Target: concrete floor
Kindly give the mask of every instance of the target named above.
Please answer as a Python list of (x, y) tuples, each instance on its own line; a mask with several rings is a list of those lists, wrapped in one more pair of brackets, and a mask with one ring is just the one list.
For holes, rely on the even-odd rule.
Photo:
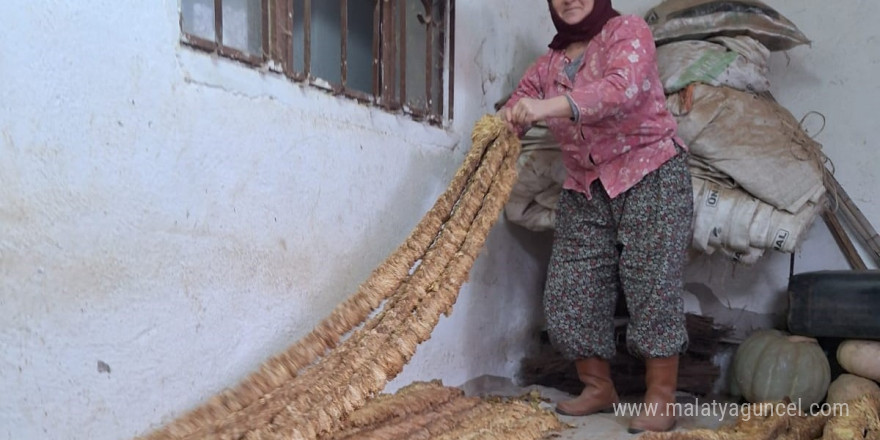
[[(554, 439), (569, 440), (623, 440), (636, 439), (637, 435), (628, 434), (627, 429), (630, 418), (622, 416), (618, 417), (613, 414), (597, 414), (584, 417), (571, 417), (559, 415), (559, 419), (564, 423), (571, 425), (570, 429), (562, 432)], [(484, 376), (472, 380), (461, 386), (467, 395), (486, 397), (490, 396), (511, 397), (523, 396), (534, 391), (540, 393), (541, 398), (549, 401), (540, 405), (552, 411), (555, 407), (555, 403), (573, 397), (566, 393), (552, 388), (538, 386), (520, 387), (514, 384), (510, 379), (491, 376)], [(679, 417), (676, 426), (676, 430), (680, 430), (704, 428), (716, 429), (724, 424), (735, 422), (728, 417), (723, 419), (719, 415), (705, 416), (697, 416)], [(688, 394), (680, 393), (677, 397), (678, 403), (693, 403), (697, 402), (696, 398)], [(635, 403), (640, 402), (641, 396), (622, 396), (622, 401)], [(702, 398), (697, 403), (702, 404), (713, 402)]]

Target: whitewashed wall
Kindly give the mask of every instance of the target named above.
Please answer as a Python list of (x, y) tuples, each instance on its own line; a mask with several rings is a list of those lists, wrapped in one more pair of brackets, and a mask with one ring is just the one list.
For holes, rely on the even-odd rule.
[[(179, 46), (177, 1), (142, 2), (97, 0), (65, 1), (3, 1), (0, 10), (0, 308), (0, 439), (120, 439), (142, 434), (244, 377), (264, 360), (302, 336), (355, 288), (406, 236), (446, 186), (470, 144), (470, 128), (489, 108), (482, 89), (492, 82), (480, 66), (502, 73), (529, 57), (515, 52), (542, 47), (535, 28), (516, 29), (510, 42), (496, 38), (509, 20), (525, 20), (528, 13), (506, 14), (503, 1), (459, 2), (456, 121), (443, 130), (295, 85), (283, 79)], [(533, 237), (502, 223), (494, 229), (451, 318), (445, 319), (396, 383), (439, 378), (454, 386), (481, 374), (513, 375), (534, 331), (544, 258)]]
[[(510, 88), (552, 35), (544, 0), (458, 2), (455, 120), (447, 129), (437, 129), (288, 83), (283, 79), (179, 46), (177, 1), (154, 2), (13, 0), (0, 4), (0, 362), (0, 439), (119, 439), (143, 433), (236, 381), (306, 332), (348, 294), (396, 247), (444, 188), (464, 154), (473, 122)], [(778, 0), (770, 3), (797, 23), (816, 43), (774, 58), (774, 94), (797, 115), (816, 109), (828, 116), (828, 126), (819, 138), (839, 167), (840, 180), (874, 223), (880, 223), (874, 171), (880, 166), (870, 117), (880, 94), (871, 73), (876, 72), (877, 32), (870, 22), (880, 7), (870, 2), (827, 3), (816, 0)], [(481, 374), (513, 375), (532, 342), (549, 239), (503, 223), (496, 227), (455, 308), (389, 389), (420, 379), (441, 378), (454, 386)], [(728, 299), (731, 305), (761, 314), (780, 311), (788, 259), (778, 256), (751, 270), (712, 260), (693, 264), (688, 279)], [(799, 271), (844, 266), (826, 230), (817, 226), (798, 258)], [(624, 12), (645, 12), (652, 1), (615, 2)]]

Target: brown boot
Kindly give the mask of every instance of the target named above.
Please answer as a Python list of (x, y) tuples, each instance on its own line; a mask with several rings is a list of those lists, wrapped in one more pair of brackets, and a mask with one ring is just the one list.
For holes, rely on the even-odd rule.
[(556, 409), (559, 414), (571, 416), (584, 416), (600, 412), (606, 412), (611, 410), (613, 405), (620, 401), (612, 382), (610, 372), (610, 365), (608, 361), (597, 357), (575, 360), (575, 362), (579, 378), (585, 387), (581, 394), (574, 399), (558, 403)]
[(675, 417), (672, 404), (675, 403), (675, 394), (677, 386), (678, 368), (679, 360), (678, 356), (663, 358), (652, 358), (646, 359), (646, 380), (647, 390), (645, 394), (645, 407), (641, 408), (641, 413), (631, 421), (628, 432), (632, 434), (636, 434), (644, 431), (663, 432), (669, 431), (675, 426)]

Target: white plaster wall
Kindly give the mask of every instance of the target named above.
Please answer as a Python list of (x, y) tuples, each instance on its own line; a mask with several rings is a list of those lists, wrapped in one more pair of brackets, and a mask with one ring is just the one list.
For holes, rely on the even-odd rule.
[[(534, 40), (535, 27), (524, 27), (509, 33), (513, 41), (496, 38), (509, 18), (503, 1), (459, 2), (456, 120), (441, 130), (295, 85), (275, 76), (179, 46), (177, 2), (57, 1), (3, 1), (0, 9), (0, 291), (0, 439), (120, 439), (144, 433), (244, 377), (266, 359), (305, 334), (356, 287), (404, 239), (447, 184), (469, 146), (470, 130), (477, 117), (490, 110), (482, 88), (492, 83), (481, 67), (498, 72), (525, 68), (519, 43)], [(535, 237), (502, 223), (494, 229), (450, 318), (445, 318), (392, 388), (419, 379), (440, 378), (454, 386), (481, 374), (512, 376), (534, 333), (545, 256)]]

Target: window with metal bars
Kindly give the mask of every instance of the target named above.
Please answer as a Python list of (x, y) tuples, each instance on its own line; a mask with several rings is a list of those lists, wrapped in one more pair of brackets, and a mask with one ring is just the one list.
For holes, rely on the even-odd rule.
[(402, 111), (417, 119), (439, 124), (444, 116), (452, 118), (453, 70), (447, 68), (454, 55), (454, 0), (181, 0), (180, 22), (184, 44), (256, 66), (265, 66), (290, 78), (334, 93), (377, 105), (392, 111)]

